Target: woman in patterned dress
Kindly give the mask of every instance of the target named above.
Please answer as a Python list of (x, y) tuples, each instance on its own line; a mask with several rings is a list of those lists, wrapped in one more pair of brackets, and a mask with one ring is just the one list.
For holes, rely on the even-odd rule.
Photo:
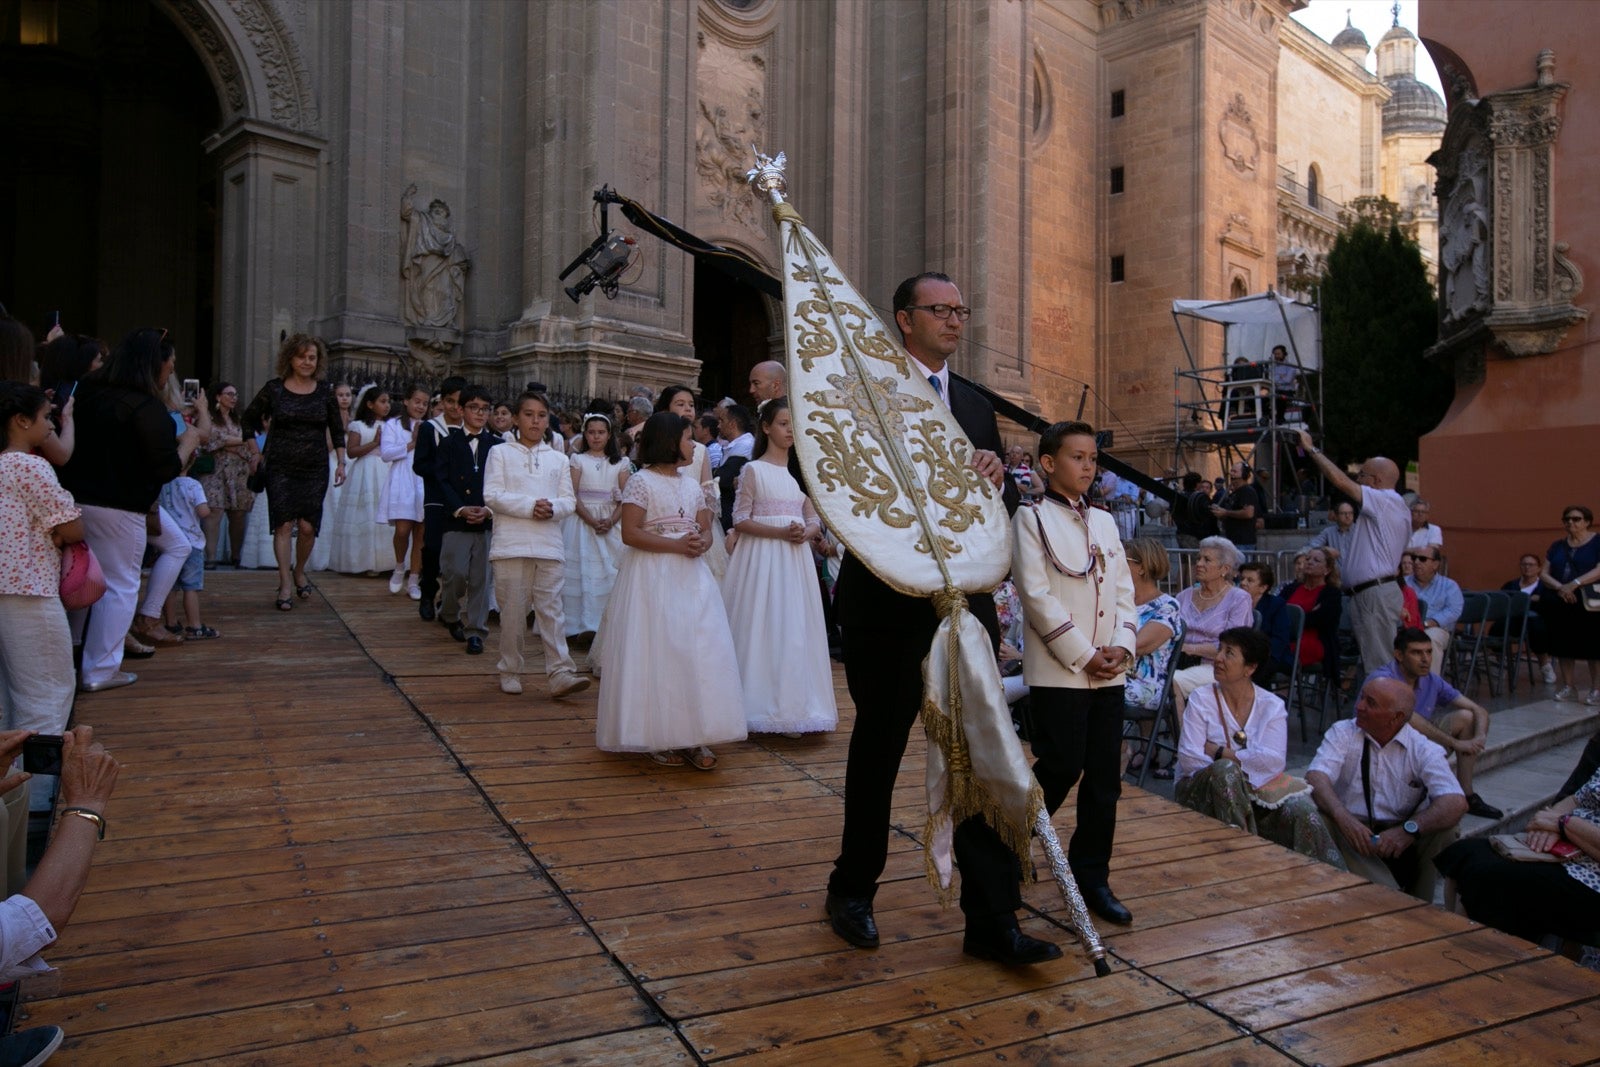
[(219, 382), (213, 402), (212, 431), (202, 450), (213, 459), (213, 469), (197, 478), (205, 492), (210, 513), (202, 522), (207, 542), (205, 555), (208, 565), (215, 561), (218, 536), (222, 519), (226, 515), (228, 526), (228, 543), (230, 562), (235, 568), (239, 567), (247, 520), (256, 496), (245, 484), (258, 461), (237, 419), (238, 389), (230, 382)]

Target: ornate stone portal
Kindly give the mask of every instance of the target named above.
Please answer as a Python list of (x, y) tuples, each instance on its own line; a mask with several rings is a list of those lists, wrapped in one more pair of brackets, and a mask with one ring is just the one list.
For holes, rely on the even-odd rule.
[(1540, 355), (1556, 351), (1571, 325), (1588, 318), (1588, 311), (1571, 303), (1584, 286), (1581, 271), (1564, 255), (1568, 246), (1555, 240), (1552, 206), (1554, 144), (1560, 128), (1558, 107), (1569, 86), (1554, 81), (1552, 51), (1540, 52), (1537, 83), (1527, 88), (1494, 93), (1476, 101), (1458, 96), (1441, 148), (1428, 160), (1439, 170), (1436, 191), (1442, 205), (1440, 239), (1440, 340), (1428, 354), (1454, 362), (1459, 380), (1468, 383), (1483, 381), (1484, 346), (1492, 344), (1510, 358)]

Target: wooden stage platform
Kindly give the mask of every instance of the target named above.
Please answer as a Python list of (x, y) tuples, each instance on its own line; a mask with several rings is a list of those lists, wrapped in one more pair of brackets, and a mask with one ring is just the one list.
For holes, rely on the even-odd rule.
[(224, 638), (158, 653), (131, 688), (80, 697), (77, 710), (125, 765), (89, 890), (49, 959), (63, 970), (60, 995), (31, 1003), (29, 1023), (59, 1023), (69, 1036), (52, 1064), (683, 1064), (749, 1058), (762, 1064), (1065, 1063), (1582, 1063), (1600, 1056), (1600, 976), (1531, 946), (1308, 860), (1130, 788), (1121, 803), (1112, 885), (1137, 916), (1131, 929), (1104, 928), (1114, 973), (1098, 980), (1057, 920), (1063, 909), (1053, 884), (1026, 886), (1028, 932), (1064, 942), (1066, 959), (1018, 973), (962, 957), (960, 911), (940, 909), (921, 874), (923, 740), (915, 733), (896, 795), (899, 830), (876, 911), (886, 943), (875, 953), (845, 947), (824, 925), (823, 890), (840, 829), (842, 779), (851, 712), (839, 678), (843, 725), (837, 734), (728, 745), (714, 774), (600, 753), (593, 746), (594, 689), (562, 703), (545, 699), (540, 675), (520, 698), (497, 691), (493, 652), (473, 658), (378, 580), (319, 575), (320, 592), (288, 614), (273, 611), (271, 575), (210, 573), (205, 610)]

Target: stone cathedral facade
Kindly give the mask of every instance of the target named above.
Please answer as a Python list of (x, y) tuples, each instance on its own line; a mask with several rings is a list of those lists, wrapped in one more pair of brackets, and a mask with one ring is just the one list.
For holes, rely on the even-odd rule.
[(0, 263), (0, 298), (25, 320), (61, 307), (66, 324), (110, 338), (148, 323), (172, 328), (186, 369), (251, 390), (268, 376), (280, 335), (316, 331), (346, 364), (430, 374), (449, 366), (515, 383), (538, 378), (566, 395), (617, 394), (628, 384), (686, 381), (743, 398), (745, 370), (783, 345), (775, 305), (610, 214), (612, 226), (639, 241), (615, 297), (568, 298), (557, 275), (597, 234), (593, 191), (603, 183), (704, 238), (773, 264), (773, 225), (743, 185), (752, 145), (789, 154), (791, 198), (866, 295), (885, 306), (898, 279), (926, 268), (950, 273), (975, 311), (956, 369), (1051, 416), (1084, 415), (1119, 431), (1118, 452), (1154, 471), (1172, 463), (1172, 370), (1183, 357), (1169, 310), (1172, 299), (1260, 292), (1332, 230), (1337, 200), (1385, 191), (1383, 79), (1286, 19), (1300, 0), (257, 0), (0, 0), (0, 121), (28, 158), (0, 184), (13, 235)]

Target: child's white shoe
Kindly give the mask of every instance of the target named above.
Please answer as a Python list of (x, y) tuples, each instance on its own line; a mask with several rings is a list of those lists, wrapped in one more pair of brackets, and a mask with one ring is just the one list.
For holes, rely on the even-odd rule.
[(518, 676), (514, 674), (502, 673), (499, 680), (500, 688), (503, 693), (515, 695), (523, 693), (523, 687)]
[(407, 589), (407, 593), (410, 599), (414, 601), (420, 601), (422, 596), (420, 589), (420, 575), (410, 575), (408, 580)]
[(406, 582), (407, 574), (403, 566), (395, 568), (389, 581), (389, 592), (392, 594), (399, 594), (404, 587)]
[(550, 693), (553, 698), (559, 698), (571, 695), (587, 689), (591, 683), (587, 677), (569, 673), (551, 677), (550, 684)]

